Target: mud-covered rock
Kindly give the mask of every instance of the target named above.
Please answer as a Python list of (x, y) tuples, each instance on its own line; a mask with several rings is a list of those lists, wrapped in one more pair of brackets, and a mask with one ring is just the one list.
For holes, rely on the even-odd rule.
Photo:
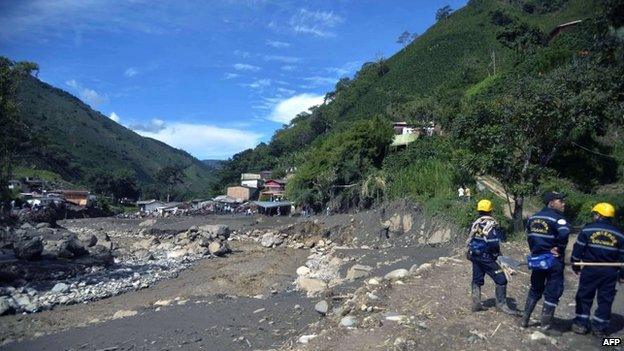
[(44, 248), (43, 242), (39, 237), (20, 241), (14, 244), (14, 252), (16, 257), (20, 259), (31, 260), (40, 258)]

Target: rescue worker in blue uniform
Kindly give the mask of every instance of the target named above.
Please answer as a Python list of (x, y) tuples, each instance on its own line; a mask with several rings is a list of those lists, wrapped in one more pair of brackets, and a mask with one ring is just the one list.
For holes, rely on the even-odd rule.
[[(592, 208), (594, 222), (585, 225), (578, 236), (572, 252), (571, 261), (574, 272), (581, 275), (576, 298), (576, 317), (572, 326), (573, 331), (580, 334), (585, 334), (589, 332), (590, 328), (595, 335), (601, 337), (606, 337), (608, 332), (611, 309), (616, 293), (616, 282), (624, 283), (624, 267), (596, 266), (584, 266), (574, 265), (575, 262), (610, 263), (624, 263), (624, 233), (611, 223), (615, 213), (615, 209), (610, 203), (599, 203)], [(596, 293), (598, 305), (590, 321), (590, 311)]]
[(543, 258), (543, 266), (532, 269), (530, 280), (531, 284), (526, 301), (521, 326), (528, 327), (531, 315), (538, 301), (544, 297), (540, 329), (547, 331), (551, 329), (554, 317), (554, 313), (564, 289), (564, 257), (570, 231), (569, 225), (563, 214), (565, 207), (564, 195), (556, 192), (546, 192), (543, 199), (545, 207), (528, 219), (526, 226), (527, 237), (531, 258)]
[(473, 271), (471, 288), (472, 298), (472, 311), (474, 312), (482, 310), (481, 299), (481, 288), (484, 284), (484, 278), (486, 274), (490, 276), (496, 284), (495, 291), (497, 309), (505, 313), (516, 315), (516, 311), (512, 310), (507, 304), (506, 292), (507, 280), (503, 270), (499, 265), (496, 260), (500, 253), (500, 241), (505, 240), (505, 236), (499, 227), (498, 223), (491, 215), (493, 208), (492, 202), (483, 198), (477, 205), (477, 210), (479, 214), (479, 218), (472, 224), (469, 237), (467, 241), (468, 251), (468, 257), (472, 262)]

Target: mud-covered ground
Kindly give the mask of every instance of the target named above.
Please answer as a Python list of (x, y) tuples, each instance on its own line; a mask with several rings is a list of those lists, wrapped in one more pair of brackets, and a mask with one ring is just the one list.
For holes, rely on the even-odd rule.
[[(32, 314), (0, 316), (0, 339), (3, 343), (2, 350), (206, 350), (274, 349), (297, 345), (300, 337), (312, 326), (328, 318), (315, 311), (315, 303), (326, 299), (338, 301), (351, 295), (363, 282), (364, 278), (346, 279), (347, 271), (355, 264), (370, 266), (369, 276), (382, 276), (396, 268), (408, 268), (449, 253), (448, 245), (440, 243), (452, 235), (450, 229), (423, 230), (425, 218), (418, 210), (401, 204), (389, 208), (387, 214), (374, 211), (314, 218), (221, 216), (183, 217), (162, 219), (140, 231), (140, 235), (174, 235), (191, 227), (209, 224), (224, 224), (230, 226), (232, 254), (196, 260), (174, 278), (163, 280), (146, 288), (84, 304), (60, 305), (51, 310)], [(61, 224), (71, 230), (93, 230), (117, 233), (111, 238), (121, 246), (131, 246), (141, 220), (107, 219), (69, 220)], [(313, 293), (298, 285), (298, 274), (302, 266), (319, 262), (332, 262), (333, 276), (325, 291)], [(260, 243), (262, 236), (273, 235), (275, 230), (285, 238), (284, 244), (264, 248)], [(435, 245), (423, 245), (430, 237), (436, 240)], [(390, 227), (388, 238), (381, 234), (384, 227)], [(317, 273), (323, 276), (325, 267), (316, 267)], [(299, 243), (287, 238), (294, 233)], [(316, 246), (309, 244), (311, 236)]]
[[(562, 350), (602, 350), (602, 340), (590, 335), (583, 336), (575, 334), (569, 330), (574, 313), (574, 297), (578, 284), (578, 279), (570, 270), (566, 270), (565, 292), (556, 311), (557, 322), (555, 328), (561, 335), (543, 335), (536, 333), (541, 311), (541, 302), (535, 309), (531, 326), (526, 329), (519, 327), (520, 318), (501, 314), (494, 306), (494, 285), (488, 277), (483, 289), (486, 311), (475, 313), (470, 312), (470, 295), (471, 265), (464, 257), (463, 250), (456, 249), (454, 256), (431, 261), (432, 265), (397, 281), (378, 284), (364, 283), (353, 298), (355, 323), (352, 327), (340, 326), (340, 315), (330, 316), (306, 329), (303, 334), (316, 336), (307, 344), (300, 344), (283, 348), (289, 350), (355, 350)], [(509, 284), (508, 297), (510, 304), (523, 308), (529, 285), (529, 273), (525, 270), (514, 273)], [(611, 327), (612, 337), (624, 338), (624, 297), (620, 292), (614, 302)], [(526, 254), (526, 244), (519, 242), (504, 245), (504, 253), (519, 259)], [(362, 309), (362, 305), (373, 307), (373, 312)]]

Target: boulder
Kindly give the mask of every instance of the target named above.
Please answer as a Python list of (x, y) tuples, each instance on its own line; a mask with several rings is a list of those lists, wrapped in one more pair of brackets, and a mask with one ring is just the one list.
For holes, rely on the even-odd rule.
[(327, 284), (323, 281), (319, 279), (307, 278), (303, 277), (299, 277), (297, 282), (299, 289), (306, 291), (310, 296), (323, 291), (327, 288)]
[(76, 237), (69, 237), (61, 242), (59, 246), (59, 251), (58, 256), (64, 258), (68, 258), (81, 257), (89, 254), (89, 252)]
[(445, 229), (440, 229), (434, 232), (427, 241), (427, 244), (431, 245), (444, 243), (450, 241), (451, 237), (451, 229), (449, 228), (443, 228)]
[(228, 238), (229, 236), (230, 231), (228, 226), (226, 225), (205, 225), (197, 227), (199, 228), (197, 229), (204, 234), (208, 234), (209, 237), (214, 238), (221, 236), (225, 237), (223, 238)]
[(50, 290), (54, 293), (64, 293), (68, 292), (70, 288), (67, 284), (63, 283), (58, 283)]
[(344, 316), (340, 321), (340, 325), (344, 327), (355, 327), (357, 323), (357, 319), (353, 316)]
[(114, 258), (112, 252), (108, 247), (101, 245), (97, 245), (93, 246), (88, 249), (90, 255), (95, 259), (106, 265), (109, 265), (114, 263)]
[(30, 260), (39, 258), (44, 248), (43, 241), (39, 238), (33, 238), (29, 240), (25, 240), (18, 242), (14, 244), (14, 252), (16, 257), (22, 259)]
[(269, 248), (274, 246), (275, 244), (276, 246), (276, 237), (274, 233), (270, 232), (263, 235), (260, 242), (263, 247), (267, 247)]
[(210, 252), (208, 247), (203, 246), (196, 242), (194, 242), (194, 243), (190, 245), (188, 249), (190, 253), (202, 256), (207, 254)]
[(410, 272), (406, 269), (397, 269), (387, 273), (384, 277), (385, 279), (390, 280), (395, 280), (404, 278), (408, 276)]
[(38, 223), (35, 227), (37, 229), (49, 228), (50, 226), (50, 224), (45, 222), (40, 222), (42, 223)]
[(208, 247), (210, 245), (211, 241), (211, 240), (207, 238), (202, 236), (195, 242), (199, 245), (203, 247)]
[(217, 256), (221, 256), (226, 254), (230, 252), (230, 249), (227, 243), (223, 243), (218, 241), (214, 241), (209, 244), (208, 249), (210, 253), (211, 254)]
[(322, 300), (315, 304), (315, 310), (322, 315), (326, 315), (329, 309), (329, 305), (327, 301), (326, 300)]
[(297, 268), (296, 272), (298, 276), (307, 276), (310, 272), (310, 268), (309, 268), (306, 266), (301, 266)]
[(350, 268), (347, 272), (346, 279), (353, 281), (354, 280), (361, 278), (367, 277), (370, 273), (370, 272), (373, 268), (372, 267), (358, 264), (356, 264)]
[(134, 247), (138, 249), (144, 249), (148, 250), (153, 248), (155, 246), (159, 245), (160, 243), (159, 239), (155, 237), (151, 237), (138, 241), (133, 244), (133, 248)]
[(11, 313), (13, 309), (12, 299), (10, 297), (6, 296), (0, 296), (0, 316)]
[(78, 236), (78, 238), (85, 247), (92, 247), (96, 245), (98, 241), (98, 239), (95, 235), (91, 234), (82, 234)]

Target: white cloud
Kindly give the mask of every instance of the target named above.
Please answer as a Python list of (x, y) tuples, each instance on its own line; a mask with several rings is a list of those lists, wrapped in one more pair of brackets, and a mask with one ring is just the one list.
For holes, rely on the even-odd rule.
[(257, 66), (251, 65), (249, 64), (237, 63), (233, 65), (234, 69), (241, 71), (250, 71), (255, 72), (260, 70), (261, 68)]
[(251, 54), (249, 52), (240, 50), (236, 50), (232, 53), (234, 53), (234, 55), (244, 58), (247, 58), (251, 56)]
[(134, 76), (138, 74), (138, 70), (132, 67), (129, 68), (124, 71), (124, 76), (128, 77), (129, 78)]
[(278, 41), (268, 40), (266, 40), (266, 44), (275, 48), (281, 48), (290, 47), (290, 43)]
[(224, 78), (226, 80), (233, 79), (241, 76), (239, 75), (241, 74), (233, 73), (225, 73)]
[(306, 9), (300, 9), (296, 14), (292, 16), (289, 23), (292, 29), (297, 33), (310, 34), (321, 37), (332, 37), (336, 35), (332, 30), (334, 28), (338, 25), (344, 22), (344, 18), (331, 12), (321, 11), (310, 11)]
[(303, 93), (280, 101), (276, 103), (268, 117), (269, 120), (284, 124), (288, 124), (298, 114), (302, 112), (307, 111), (310, 107), (323, 104), (324, 95), (318, 95)]
[(335, 83), (340, 79), (333, 77), (328, 77), (312, 76), (314, 77), (310, 77), (302, 78), (306, 81), (310, 82), (312, 86), (320, 86), (335, 85)]
[(327, 71), (332, 72), (336, 74), (341, 77), (352, 75), (354, 73), (355, 73), (362, 64), (360, 61), (352, 61), (346, 63), (339, 67), (330, 67), (326, 69)]
[(84, 102), (94, 107), (108, 101), (108, 96), (101, 94), (94, 90), (83, 86), (78, 82), (74, 78), (65, 82), (66, 85), (72, 88), (77, 91), (79, 98)]
[(263, 57), (265, 61), (277, 61), (287, 63), (295, 63), (300, 61), (301, 59), (297, 57), (288, 56), (272, 55), (264, 55)]
[(296, 68), (296, 66), (289, 65), (285, 65), (281, 67), (281, 70), (291, 72), (289, 71), (294, 71)]
[(109, 117), (109, 118), (117, 123), (121, 122), (120, 121), (120, 117), (114, 112), (112, 112)]
[(106, 102), (108, 101), (108, 96), (104, 95), (103, 95), (92, 89), (86, 88), (85, 88), (80, 91), (80, 96), (83, 101), (92, 106), (96, 106)]
[(279, 88), (278, 86), (277, 91), (284, 94), (291, 95), (295, 93), (295, 91), (293, 90), (280, 87)]
[(138, 132), (154, 133), (158, 133), (166, 128), (165, 122), (160, 119), (153, 119), (146, 123), (136, 123), (128, 125), (128, 128)]
[(245, 84), (240, 84), (243, 86), (249, 87), (255, 89), (259, 89), (270, 86), (271, 84), (271, 80), (269, 79), (259, 79), (251, 83)]
[(200, 159), (207, 159), (212, 158), (219, 159), (223, 159), (246, 149), (255, 147), (260, 141), (262, 135), (255, 132), (245, 130), (229, 128), (223, 128), (212, 125), (183, 123), (172, 123), (170, 124), (164, 124), (162, 129), (155, 132), (141, 131), (137, 131), (140, 135), (161, 141), (169, 145), (186, 151)]

